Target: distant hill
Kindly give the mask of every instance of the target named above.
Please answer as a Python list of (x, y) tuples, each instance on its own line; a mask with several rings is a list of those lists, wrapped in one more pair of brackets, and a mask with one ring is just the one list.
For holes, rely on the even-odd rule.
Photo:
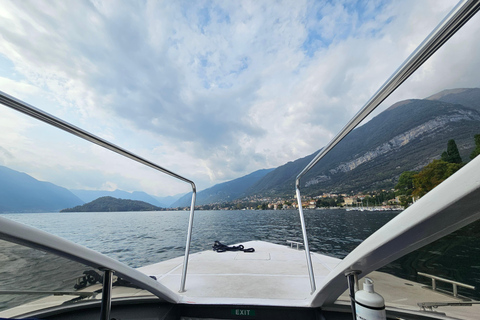
[(112, 197), (120, 199), (125, 199), (143, 201), (155, 206), (168, 207), (168, 205), (159, 202), (155, 197), (148, 194), (144, 192), (135, 191), (133, 192), (129, 192), (121, 190), (108, 191), (98, 190), (81, 190), (75, 189), (70, 191), (86, 203), (102, 197)]
[(83, 201), (68, 190), (48, 182), (40, 181), (24, 173), (13, 170), (0, 165), (0, 212), (47, 212), (58, 211), (64, 208), (79, 205), (84, 203)]
[(157, 207), (150, 204), (142, 201), (122, 199), (106, 196), (108, 197), (102, 197), (90, 202), (83, 205), (61, 210), (60, 212), (111, 212), (134, 211), (153, 211), (162, 210), (162, 208)]
[[(197, 193), (196, 201), (196, 205), (200, 205), (219, 202), (231, 201), (245, 195), (246, 190), (249, 188), (259, 180), (274, 169), (262, 169), (237, 179), (218, 184), (210, 188), (201, 191)], [(174, 203), (173, 203), (171, 207), (183, 207), (190, 206), (191, 200), (191, 193), (184, 196)]]

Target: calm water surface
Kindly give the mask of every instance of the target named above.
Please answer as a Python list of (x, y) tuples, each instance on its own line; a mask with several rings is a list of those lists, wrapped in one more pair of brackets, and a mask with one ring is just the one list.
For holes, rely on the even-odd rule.
[[(189, 212), (167, 212), (116, 212), (90, 213), (46, 213), (24, 214), (1, 214), (5, 217), (46, 231), (98, 251), (133, 267), (137, 267), (180, 256), (184, 253)], [(255, 240), (262, 240), (284, 245), (288, 239), (303, 242), (298, 212), (293, 210), (271, 211), (245, 211), (199, 211), (195, 213), (192, 247), (193, 252), (211, 249), (213, 242), (218, 240), (226, 244), (230, 244)], [(311, 250), (341, 258), (345, 256), (367, 237), (395, 216), (399, 212), (347, 212), (343, 210), (313, 210), (304, 212)]]
[[(143, 266), (183, 255), (184, 253), (189, 212), (130, 212), (3, 214), (1, 216), (38, 228), (98, 251), (133, 267)], [(196, 211), (192, 241), (192, 252), (210, 250), (214, 241), (218, 240), (226, 244), (240, 243), (252, 240), (262, 240), (284, 245), (288, 239), (302, 242), (302, 237), (298, 212), (293, 210), (275, 211), (245, 211)], [(417, 276), (417, 271), (433, 274), (477, 286), (475, 293), (469, 290), (460, 292), (480, 299), (480, 223), (475, 223), (449, 236), (406, 256), (383, 268), (382, 270), (413, 281), (429, 283), (427, 279)], [(305, 210), (305, 217), (311, 250), (336, 257), (343, 258), (372, 233), (396, 216), (400, 212), (347, 212), (343, 210)]]

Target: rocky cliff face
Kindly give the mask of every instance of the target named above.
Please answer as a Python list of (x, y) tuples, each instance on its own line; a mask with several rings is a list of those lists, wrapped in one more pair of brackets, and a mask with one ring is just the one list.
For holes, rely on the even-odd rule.
[(436, 132), (448, 127), (449, 123), (468, 121), (480, 122), (480, 114), (474, 110), (462, 109), (453, 109), (453, 114), (447, 115), (441, 115), (413, 128), (395, 136), (389, 140), (381, 144), (372, 150), (369, 150), (350, 161), (339, 164), (338, 166), (332, 169), (328, 170), (329, 175), (322, 175), (312, 178), (305, 182), (305, 187), (307, 187), (333, 179), (332, 176), (340, 172), (345, 173), (354, 170), (361, 165), (387, 153), (396, 151), (417, 139), (430, 135), (435, 135)]

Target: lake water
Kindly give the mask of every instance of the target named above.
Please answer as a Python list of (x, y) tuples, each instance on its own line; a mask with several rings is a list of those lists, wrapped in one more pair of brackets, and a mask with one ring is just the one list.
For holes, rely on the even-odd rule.
[[(132, 212), (1, 214), (2, 216), (43, 230), (105, 254), (132, 267), (137, 267), (184, 255), (189, 211), (178, 212), (166, 211), (163, 212)], [(271, 211), (196, 211), (195, 216), (192, 243), (192, 252), (210, 250), (215, 240), (228, 244), (240, 243), (252, 240), (262, 240), (284, 245), (288, 239), (303, 242), (298, 212), (293, 210)], [(475, 223), (449, 236), (406, 256), (383, 268), (382, 270), (410, 280), (429, 284), (429, 280), (416, 275), (417, 271), (432, 274), (477, 286), (476, 292), (469, 290), (460, 292), (480, 299), (480, 223)], [(310, 246), (312, 251), (343, 258), (367, 237), (397, 215), (400, 212), (347, 212), (343, 210), (306, 210), (305, 217)]]

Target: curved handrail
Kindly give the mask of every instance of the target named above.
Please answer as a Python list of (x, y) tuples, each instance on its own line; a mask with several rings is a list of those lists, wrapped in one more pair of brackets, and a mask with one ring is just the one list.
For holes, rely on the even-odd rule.
[(191, 236), (193, 225), (194, 210), (196, 194), (196, 187), (194, 182), (186, 178), (158, 165), (112, 143), (56, 117), (20, 100), (5, 93), (0, 90), (0, 103), (15, 110), (37, 119), (60, 129), (88, 141), (98, 145), (123, 156), (149, 167), (173, 177), (177, 179), (190, 184), (192, 188), (192, 198), (186, 244), (185, 255), (181, 281), (180, 292), (184, 292), (188, 262), (191, 240)]
[(472, 17), (477, 13), (480, 8), (480, 1), (476, 0), (465, 0), (458, 3), (452, 10), (425, 39), (392, 75), (345, 126), (312, 160), (297, 176), (295, 184), (297, 199), (301, 221), (311, 285), (312, 291), (316, 290), (312, 265), (310, 256), (302, 207), (300, 189), (300, 179), (309, 171), (327, 154), (348, 134), (370, 114), (381, 103), (427, 60), (454, 34)]

